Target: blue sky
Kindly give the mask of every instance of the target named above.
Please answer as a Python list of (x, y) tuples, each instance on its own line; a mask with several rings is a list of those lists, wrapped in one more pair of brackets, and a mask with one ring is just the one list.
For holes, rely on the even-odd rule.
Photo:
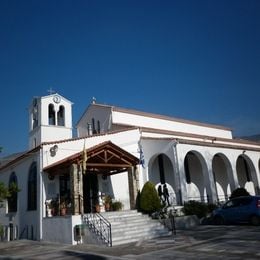
[(5, 147), (1, 156), (15, 152), (26, 150), (28, 145), (28, 106), (33, 96), (46, 96), (50, 87), (73, 102), (73, 116), (74, 126), (94, 95), (97, 102), (203, 122), (223, 125), (232, 128), (235, 136), (260, 134), (260, 104), (260, 0), (214, 0), (202, 1), (198, 0), (128, 1), (49, 0), (0, 0), (0, 83), (1, 91), (0, 114), (1, 121), (0, 146)]

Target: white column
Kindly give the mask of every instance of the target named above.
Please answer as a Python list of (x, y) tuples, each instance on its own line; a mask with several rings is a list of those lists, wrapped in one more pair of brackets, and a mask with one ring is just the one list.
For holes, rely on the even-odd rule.
[(210, 160), (206, 162), (207, 164), (208, 172), (206, 174), (208, 175), (206, 179), (205, 177), (206, 177), (204, 173), (204, 179), (206, 183), (206, 188), (207, 194), (209, 197), (209, 201), (207, 202), (213, 203), (217, 202), (217, 198), (216, 185), (213, 173), (212, 164), (212, 160), (214, 158), (210, 158), (212, 159)]
[(186, 199), (187, 201), (187, 193), (185, 179), (185, 175), (184, 168), (180, 169), (180, 166), (181, 164), (179, 160), (178, 152), (177, 147), (178, 143), (177, 141), (173, 141), (172, 150), (173, 148), (173, 165), (175, 178), (176, 188), (176, 193), (177, 203), (181, 205), (183, 205), (183, 203)]

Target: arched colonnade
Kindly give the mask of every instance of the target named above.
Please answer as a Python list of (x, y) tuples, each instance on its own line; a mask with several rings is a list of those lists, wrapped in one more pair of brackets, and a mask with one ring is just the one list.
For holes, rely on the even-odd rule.
[(259, 174), (260, 170), (260, 158), (259, 153), (255, 152), (227, 149), (218, 149), (214, 147), (206, 147), (176, 144), (169, 149), (150, 152), (150, 157), (145, 159), (148, 159), (147, 168), (147, 176), (149, 180), (156, 184), (156, 186), (166, 183), (169, 191), (171, 205), (181, 205), (184, 201), (195, 200), (211, 203), (226, 201), (233, 190), (239, 187), (244, 187), (252, 195), (260, 194), (259, 185), (260, 178)]

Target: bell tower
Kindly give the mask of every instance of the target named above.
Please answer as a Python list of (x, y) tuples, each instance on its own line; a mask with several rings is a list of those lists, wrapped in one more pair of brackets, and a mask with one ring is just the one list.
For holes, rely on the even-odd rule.
[(72, 138), (72, 105), (74, 104), (57, 93), (46, 96), (40, 97), (34, 97), (31, 104), (29, 108), (29, 149), (32, 149), (44, 142), (61, 140), (66, 139)]

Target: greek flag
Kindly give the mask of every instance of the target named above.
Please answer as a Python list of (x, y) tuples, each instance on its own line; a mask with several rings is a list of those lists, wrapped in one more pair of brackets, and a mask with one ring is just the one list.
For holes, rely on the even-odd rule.
[(144, 155), (141, 143), (139, 141), (139, 149), (140, 157), (139, 161), (140, 159), (140, 163), (144, 169), (145, 167), (145, 162)]

